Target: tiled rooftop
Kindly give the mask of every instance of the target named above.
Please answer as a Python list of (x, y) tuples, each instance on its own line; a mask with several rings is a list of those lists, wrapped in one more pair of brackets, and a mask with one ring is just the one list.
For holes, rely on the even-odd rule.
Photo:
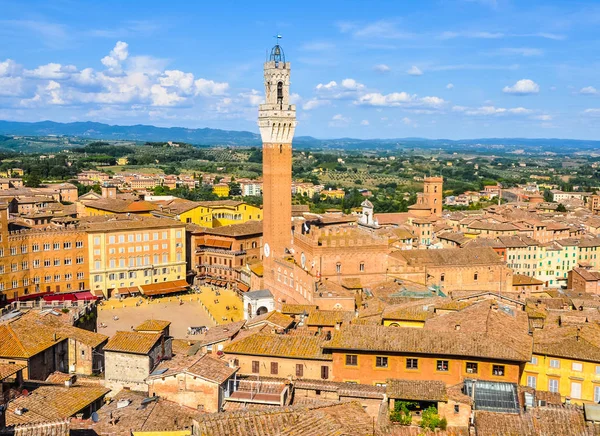
[(324, 340), (324, 336), (292, 335), (270, 334), (258, 333), (228, 344), (224, 349), (224, 353), (237, 354), (260, 355), (266, 356), (283, 357), (322, 360), (332, 360), (331, 354), (322, 350), (321, 346)]
[(163, 336), (159, 333), (142, 333), (134, 332), (118, 331), (115, 334), (104, 347), (104, 351), (120, 352), (138, 354), (148, 354), (155, 345)]

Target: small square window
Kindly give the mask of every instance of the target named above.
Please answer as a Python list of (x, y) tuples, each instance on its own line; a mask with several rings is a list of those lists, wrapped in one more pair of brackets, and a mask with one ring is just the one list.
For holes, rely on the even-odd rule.
[(551, 359), (550, 362), (550, 367), (553, 368), (560, 368), (560, 361), (557, 359)]
[(358, 356), (356, 355), (346, 355), (346, 365), (349, 366), (357, 366), (357, 360)]
[(447, 372), (449, 369), (449, 362), (446, 360), (437, 360), (436, 365), (437, 372), (438, 371), (443, 372)]
[(414, 358), (407, 358), (406, 361), (406, 369), (409, 369), (414, 370), (418, 369), (418, 359)]
[(498, 376), (504, 376), (505, 374), (505, 366), (503, 365), (493, 365), (493, 375)]
[(477, 374), (478, 372), (478, 363), (472, 362), (467, 362), (466, 365), (466, 372), (470, 374)]
[(388, 357), (380, 356), (376, 356), (376, 367), (381, 368), (387, 368), (388, 366)]

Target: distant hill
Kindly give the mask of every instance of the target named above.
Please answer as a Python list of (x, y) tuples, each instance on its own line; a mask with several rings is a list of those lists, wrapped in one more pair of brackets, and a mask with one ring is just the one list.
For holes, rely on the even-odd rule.
[[(48, 121), (30, 123), (24, 122), (0, 121), (0, 135), (45, 136), (67, 136), (93, 139), (147, 141), (177, 141), (200, 145), (222, 145), (261, 146), (260, 134), (246, 131), (235, 131), (205, 128), (192, 129), (179, 127), (168, 128), (145, 125), (122, 126), (91, 122), (60, 123)], [(531, 152), (543, 152), (548, 151), (567, 154), (579, 151), (594, 150), (600, 151), (600, 141), (561, 139), (494, 138), (454, 140), (444, 139), (409, 138), (385, 139), (356, 139), (352, 138), (320, 139), (308, 136), (299, 136), (294, 138), (294, 146), (304, 148), (378, 149), (422, 148), (469, 151), (473, 152), (495, 150), (506, 152), (521, 149)]]

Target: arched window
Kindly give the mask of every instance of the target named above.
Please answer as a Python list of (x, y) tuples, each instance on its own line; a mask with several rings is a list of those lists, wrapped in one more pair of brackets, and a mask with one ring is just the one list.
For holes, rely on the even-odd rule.
[(437, 186), (434, 186), (434, 193), (437, 193)]
[(445, 280), (445, 275), (443, 272), (440, 277), (440, 282), (444, 282)]
[(280, 145), (280, 153), (282, 153), (282, 152), (283, 147), (281, 143)]
[(282, 82), (278, 82), (277, 87), (277, 104), (283, 105), (283, 84)]
[(252, 248), (256, 248), (257, 246), (257, 245), (256, 241), (253, 241), (252, 244)]
[(360, 272), (364, 272), (365, 270), (365, 266), (364, 262), (361, 262), (359, 265), (359, 270)]
[(341, 273), (341, 263), (338, 262), (336, 265), (336, 273)]
[(479, 273), (475, 272), (473, 277), (474, 281), (477, 281), (478, 279), (478, 274)]

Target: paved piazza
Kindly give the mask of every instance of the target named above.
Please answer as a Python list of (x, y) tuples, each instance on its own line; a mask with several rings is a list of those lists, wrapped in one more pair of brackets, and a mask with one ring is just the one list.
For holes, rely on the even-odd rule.
[[(127, 331), (148, 319), (158, 319), (171, 321), (170, 332), (173, 337), (194, 339), (198, 336), (186, 334), (189, 326), (203, 326), (211, 327), (216, 324), (207, 314), (204, 304), (219, 324), (240, 320), (243, 316), (241, 299), (232, 291), (219, 289), (218, 291), (203, 287), (201, 294), (187, 294), (180, 297), (173, 296), (150, 300), (146, 299), (129, 297), (122, 301), (114, 300), (106, 301), (98, 307), (98, 332), (111, 337), (117, 330)], [(100, 327), (103, 323), (107, 327)], [(141, 301), (141, 306), (136, 304)], [(180, 299), (184, 303), (180, 305)], [(113, 319), (116, 315), (118, 320)]]

